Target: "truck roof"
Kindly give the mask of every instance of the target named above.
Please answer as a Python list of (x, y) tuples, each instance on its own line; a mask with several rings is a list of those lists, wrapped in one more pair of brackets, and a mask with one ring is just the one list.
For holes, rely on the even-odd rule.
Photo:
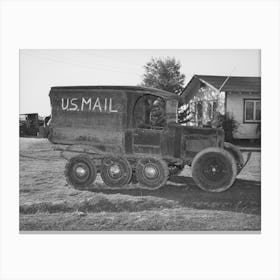
[(149, 94), (154, 95), (160, 97), (164, 99), (179, 99), (179, 97), (177, 94), (162, 90), (154, 88), (149, 87), (137, 86), (54, 86), (56, 87), (51, 87), (51, 92), (55, 91), (66, 90), (72, 91), (73, 90), (93, 90), (97, 89), (104, 90), (119, 90), (127, 92), (129, 94), (133, 94), (134, 90), (136, 92), (135, 93), (139, 94), (139, 91), (144, 93), (142, 94)]

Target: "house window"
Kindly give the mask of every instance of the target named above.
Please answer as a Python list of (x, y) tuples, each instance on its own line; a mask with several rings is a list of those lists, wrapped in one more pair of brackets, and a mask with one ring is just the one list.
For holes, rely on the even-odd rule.
[(197, 102), (196, 104), (197, 118), (200, 120), (202, 118), (203, 114), (203, 105), (201, 101)]
[(261, 102), (259, 99), (255, 100), (244, 99), (244, 122), (260, 122), (261, 120)]
[(193, 116), (188, 118), (192, 123), (198, 125), (198, 126), (207, 124), (208, 122), (213, 120), (215, 118), (216, 114), (218, 111), (218, 101), (216, 100), (199, 100), (195, 101), (191, 101), (189, 104), (189, 111), (188, 115)]
[(217, 111), (218, 102), (216, 101), (210, 101), (208, 102), (207, 103), (207, 118), (208, 116), (209, 120), (213, 120), (215, 116), (215, 114)]

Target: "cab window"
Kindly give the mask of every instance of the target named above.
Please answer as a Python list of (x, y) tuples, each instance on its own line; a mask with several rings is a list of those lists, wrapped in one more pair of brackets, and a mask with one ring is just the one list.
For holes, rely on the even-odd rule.
[(174, 99), (170, 100), (167, 100), (166, 103), (166, 117), (167, 123), (178, 123), (178, 101)]
[(162, 98), (150, 95), (146, 95), (144, 96), (139, 98), (136, 103), (134, 109), (134, 126), (139, 128), (154, 129), (162, 129), (166, 124), (166, 103)]

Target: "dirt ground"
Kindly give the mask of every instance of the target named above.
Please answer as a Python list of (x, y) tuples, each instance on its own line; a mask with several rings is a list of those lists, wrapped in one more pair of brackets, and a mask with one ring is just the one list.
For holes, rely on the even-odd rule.
[(210, 230), (221, 231), (236, 231), (249, 230), (259, 231), (261, 227), (261, 210), (260, 153), (253, 153), (250, 161), (238, 176), (236, 181), (230, 189), (222, 193), (208, 193), (199, 189), (192, 180), (190, 170), (187, 166), (179, 175), (170, 179), (165, 186), (155, 191), (142, 190), (136, 185), (132, 184), (120, 189), (111, 189), (104, 185), (99, 176), (96, 183), (86, 190), (78, 191), (67, 185), (63, 174), (66, 161), (60, 155), (58, 151), (53, 151), (51, 145), (46, 139), (20, 138), (20, 180), (19, 185), (20, 203), (19, 207), (20, 215), (19, 227), (21, 231), (63, 230), (80, 231), (196, 231), (206, 231)]

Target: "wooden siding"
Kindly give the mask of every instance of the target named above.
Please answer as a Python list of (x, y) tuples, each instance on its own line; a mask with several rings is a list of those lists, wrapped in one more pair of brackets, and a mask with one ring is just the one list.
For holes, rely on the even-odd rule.
[(258, 139), (258, 134), (257, 136), (256, 131), (258, 124), (259, 123), (245, 123), (243, 122), (244, 118), (244, 99), (257, 99), (261, 100), (261, 95), (260, 93), (256, 94), (242, 93), (243, 94), (237, 93), (227, 93), (227, 112), (234, 117), (234, 118), (239, 124), (238, 130), (234, 134), (234, 138), (239, 139)]
[(207, 128), (191, 127), (185, 126), (182, 132), (182, 141), (181, 145), (184, 158), (185, 157), (187, 157), (192, 156), (204, 149), (210, 147), (216, 147), (223, 142), (224, 134), (222, 129)]

